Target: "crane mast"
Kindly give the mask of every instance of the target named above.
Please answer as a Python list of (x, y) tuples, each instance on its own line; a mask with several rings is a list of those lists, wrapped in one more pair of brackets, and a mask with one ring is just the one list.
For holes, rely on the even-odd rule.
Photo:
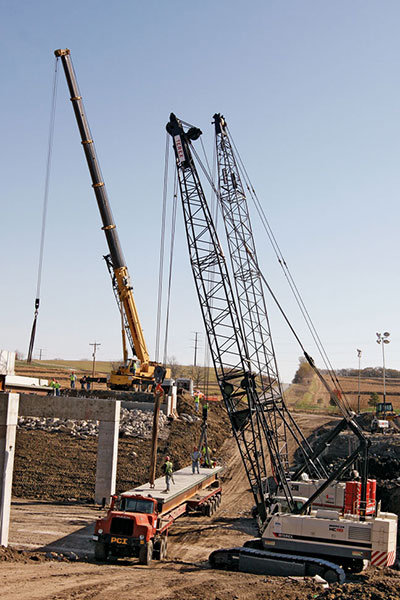
[(280, 381), (267, 310), (247, 201), (232, 143), (228, 133), (226, 120), (217, 112), (214, 116), (216, 153), (218, 174), (218, 199), (224, 222), (240, 314), (253, 368), (258, 374), (255, 380), (258, 398), (264, 415), (273, 471), (282, 480), (289, 478), (288, 435), (291, 435), (302, 452), (310, 474), (320, 477), (327, 475), (319, 460), (310, 460), (312, 450), (286, 406)]
[[(294, 481), (306, 471), (307, 475), (316, 477), (319, 481), (318, 488), (303, 506), (302, 511), (307, 511), (319, 494), (338, 478), (355, 459), (360, 459), (362, 467), (362, 490), (361, 495), (364, 506), (366, 500), (368, 443), (359, 426), (345, 410), (343, 421), (332, 431), (332, 440), (345, 428), (350, 428), (359, 440), (359, 445), (352, 455), (337, 468), (328, 473), (319, 459), (323, 450), (311, 448), (286, 406), (279, 378), (263, 290), (262, 277), (258, 262), (246, 197), (233, 147), (224, 117), (217, 112), (214, 116), (217, 161), (218, 169), (218, 199), (223, 217), (240, 313), (241, 319), (255, 369), (261, 375), (256, 379), (257, 395), (266, 421), (265, 425), (272, 469), (281, 489), (287, 497), (287, 479)], [(287, 450), (287, 434), (290, 434), (303, 456), (304, 462), (295, 472), (289, 473)], [(305, 353), (306, 358), (329, 393), (333, 394), (309, 355)]]
[(133, 352), (140, 361), (140, 366), (136, 373), (137, 378), (153, 379), (156, 363), (151, 363), (133, 295), (129, 274), (121, 248), (116, 226), (113, 217), (105, 184), (103, 180), (87, 118), (72, 63), (69, 49), (59, 49), (54, 52), (56, 57), (61, 59), (80, 135), (92, 182), (92, 186), (95, 194), (108, 246), (113, 273), (113, 287), (117, 291), (119, 302), (123, 309), (126, 328)]
[(172, 113), (166, 129), (173, 140), (188, 245), (193, 274), (217, 379), (254, 497), (261, 521), (265, 521), (267, 509), (263, 492), (263, 488), (267, 475), (263, 445), (263, 431), (256, 393), (254, 375), (251, 370), (247, 344), (239, 318), (225, 260), (191, 153), (191, 141), (197, 139), (201, 134), (200, 129), (192, 128), (185, 132), (181, 122)]

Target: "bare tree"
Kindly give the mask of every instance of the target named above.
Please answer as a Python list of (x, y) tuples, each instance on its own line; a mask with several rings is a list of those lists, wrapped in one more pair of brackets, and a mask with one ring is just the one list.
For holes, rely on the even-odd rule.
[(180, 367), (175, 356), (172, 356), (167, 358), (167, 366), (171, 371), (171, 378), (175, 379), (175, 378), (179, 376)]

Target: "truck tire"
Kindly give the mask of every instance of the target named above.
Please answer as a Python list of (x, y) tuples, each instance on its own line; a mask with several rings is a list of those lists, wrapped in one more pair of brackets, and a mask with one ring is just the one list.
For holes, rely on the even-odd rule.
[(153, 559), (157, 560), (161, 560), (162, 558), (161, 554), (162, 546), (162, 538), (160, 538), (156, 540), (153, 545)]
[(160, 560), (165, 560), (163, 559), (167, 558), (167, 551), (168, 541), (166, 537), (163, 537), (161, 541), (160, 554)]
[(108, 556), (109, 550), (108, 545), (101, 541), (96, 541), (94, 551), (95, 559), (102, 562), (106, 561)]
[(144, 544), (140, 547), (139, 556), (139, 563), (144, 565), (148, 565), (151, 563), (153, 555), (153, 543), (150, 539), (150, 541)]

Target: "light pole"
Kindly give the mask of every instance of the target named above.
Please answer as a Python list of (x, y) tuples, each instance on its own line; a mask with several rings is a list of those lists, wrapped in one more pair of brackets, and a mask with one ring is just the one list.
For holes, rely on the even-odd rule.
[(384, 404), (383, 406), (384, 412), (384, 416), (385, 418), (386, 410), (386, 397), (385, 374), (385, 362), (384, 345), (390, 343), (390, 340), (387, 338), (391, 335), (390, 334), (389, 332), (384, 332), (383, 334), (379, 333), (376, 333), (377, 337), (377, 343), (382, 345), (383, 368), (383, 399)]
[(361, 362), (362, 349), (357, 349), (358, 361), (358, 407), (357, 414), (360, 414), (360, 378)]

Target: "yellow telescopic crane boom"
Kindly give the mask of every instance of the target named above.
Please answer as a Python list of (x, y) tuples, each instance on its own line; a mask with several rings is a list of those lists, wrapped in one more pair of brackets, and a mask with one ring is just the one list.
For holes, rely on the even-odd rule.
[[(83, 147), (92, 181), (92, 185), (97, 201), (110, 254), (116, 287), (132, 338), (133, 350), (140, 363), (135, 375), (137, 379), (153, 380), (157, 363), (151, 362), (145, 341), (133, 295), (128, 271), (121, 248), (116, 226), (114, 222), (106, 188), (102, 176), (89, 126), (82, 101), (72, 63), (69, 49), (59, 49), (54, 52), (56, 57), (61, 59), (71, 97), (72, 104), (81, 137)], [(126, 380), (121, 379), (118, 386), (118, 377), (116, 387), (126, 387)], [(126, 374), (120, 368), (119, 372), (123, 378)]]

